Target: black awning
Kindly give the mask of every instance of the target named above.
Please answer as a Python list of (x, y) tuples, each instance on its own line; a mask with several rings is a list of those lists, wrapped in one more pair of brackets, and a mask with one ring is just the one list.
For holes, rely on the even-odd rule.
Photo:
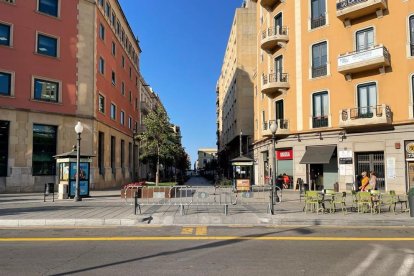
[(329, 164), (332, 156), (337, 146), (333, 145), (328, 145), (330, 146), (311, 146), (306, 148), (306, 151), (301, 161), (300, 160), (300, 164)]

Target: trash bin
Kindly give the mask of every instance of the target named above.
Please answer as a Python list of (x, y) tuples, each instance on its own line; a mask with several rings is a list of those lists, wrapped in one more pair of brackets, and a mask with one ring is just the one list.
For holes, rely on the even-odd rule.
[(338, 182), (335, 182), (334, 185), (334, 190), (335, 192), (339, 192), (339, 186)]
[(408, 193), (408, 200), (410, 212), (410, 217), (414, 217), (414, 188), (411, 188)]

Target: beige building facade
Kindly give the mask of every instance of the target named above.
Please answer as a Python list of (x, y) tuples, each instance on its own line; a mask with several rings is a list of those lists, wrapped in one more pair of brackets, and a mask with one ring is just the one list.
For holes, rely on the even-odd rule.
[(199, 149), (198, 150), (198, 157), (196, 163), (196, 169), (199, 171), (204, 169), (206, 165), (207, 164), (213, 160), (217, 160), (217, 149), (213, 148), (201, 148)]
[(217, 125), (217, 134), (218, 148), (221, 166), (224, 170), (225, 176), (229, 171), (230, 160), (240, 155), (240, 147), (244, 155), (250, 155), (249, 146), (251, 146), (253, 135), (253, 100), (254, 88), (253, 77), (256, 67), (256, 58), (257, 46), (255, 42), (256, 34), (255, 22), (256, 18), (256, 3), (251, 1), (246, 1), (241, 8), (236, 9), (230, 34), (225, 53), (220, 77), (217, 83), (216, 91)]
[[(406, 192), (409, 187), (414, 187), (414, 167), (413, 160), (414, 120), (413, 116), (414, 32), (414, 3), (410, 1), (357, 1), (339, 0), (335, 1), (321, 0), (258, 0), (256, 25), (258, 32), (256, 39), (258, 51), (256, 57), (257, 69), (254, 99), (254, 151), (256, 184), (267, 183), (274, 172), (272, 166), (276, 162), (275, 173), (280, 174), (285, 173), (291, 176), (295, 181), (299, 178), (320, 188), (333, 188), (337, 182), (340, 190), (350, 189), (361, 171), (375, 171), (377, 175), (377, 186), (380, 190)], [(273, 122), (277, 123), (275, 151), (272, 142), (272, 134), (268, 128)]]

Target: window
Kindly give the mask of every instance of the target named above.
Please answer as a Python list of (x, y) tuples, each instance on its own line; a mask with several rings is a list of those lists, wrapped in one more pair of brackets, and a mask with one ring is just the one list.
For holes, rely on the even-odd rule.
[(311, 29), (317, 28), (322, 26), (326, 24), (326, 13), (325, 0), (311, 0)]
[(0, 119), (0, 176), (7, 176), (8, 172), (8, 158), (9, 138), (9, 128), (10, 122), (6, 121), (1, 121)]
[(98, 141), (98, 165), (99, 173), (100, 175), (104, 175), (104, 157), (105, 149), (104, 138), (104, 134), (103, 132), (99, 132)]
[(111, 11), (111, 7), (109, 3), (107, 2), (105, 6), (105, 14), (109, 19)]
[(40, 34), (38, 34), (37, 49), (37, 53), (44, 55), (55, 57), (57, 57), (57, 51), (58, 43), (57, 39), (52, 37)]
[(9, 96), (11, 95), (11, 84), (12, 76), (10, 73), (0, 72), (0, 95), (4, 95)]
[(121, 91), (122, 95), (126, 96), (125, 95), (125, 84), (122, 80), (121, 85)]
[[(410, 55), (413, 56), (414, 56), (414, 16), (410, 16), (409, 21), (409, 25), (410, 39)], [(1, 40), (1, 36), (0, 34), (0, 38)]]
[(11, 46), (11, 37), (10, 39), (11, 33), (11, 28), (9, 25), (3, 24), (0, 23), (0, 45)]
[(312, 126), (313, 128), (326, 127), (328, 126), (329, 103), (328, 98), (328, 92), (324, 91), (325, 92), (321, 92), (313, 94), (313, 111)]
[(110, 114), (110, 118), (114, 120), (116, 119), (116, 106), (113, 104), (111, 104)]
[(356, 33), (356, 50), (358, 51), (362, 51), (368, 49), (373, 46), (374, 46), (374, 32), (373, 28), (369, 28), (367, 29), (361, 30)]
[(132, 129), (132, 119), (130, 116), (128, 119), (128, 128), (131, 129)]
[(105, 69), (105, 61), (101, 56), (99, 59), (99, 72), (103, 75), (104, 75)]
[(112, 11), (111, 21), (111, 25), (114, 26), (115, 26), (116, 16), (114, 11)]
[(121, 125), (124, 125), (125, 121), (124, 122), (125, 118), (125, 114), (124, 111), (121, 111), (120, 114), (120, 121)]
[(117, 20), (116, 27), (116, 32), (119, 37), (120, 33), (120, 27), (121, 29), (120, 24), (119, 20)]
[(122, 56), (122, 67), (125, 68), (125, 58), (126, 57)]
[(104, 0), (99, 0), (99, 5), (103, 7), (104, 5)]
[(129, 67), (129, 76), (132, 81), (132, 69), (133, 68)]
[(111, 155), (110, 157), (111, 163), (112, 174), (115, 174), (116, 170), (115, 165), (115, 155), (116, 151), (115, 148), (116, 146), (115, 141), (115, 137), (113, 136), (111, 136), (111, 147), (110, 151)]
[(327, 43), (325, 42), (321, 42), (323, 43), (319, 43), (312, 46), (312, 78), (320, 77), (322, 76), (326, 76), (327, 74)]
[(33, 139), (32, 162), (32, 170), (34, 176), (41, 175), (56, 175), (56, 161), (54, 157), (52, 157), (56, 155), (57, 141), (57, 127), (53, 126), (34, 124), (33, 127)]
[(103, 113), (105, 113), (105, 97), (99, 94), (98, 105), (99, 111)]
[(121, 164), (121, 168), (124, 169), (125, 157), (125, 141), (123, 140), (121, 140), (121, 146), (120, 144), (121, 148), (120, 153)]
[(411, 92), (412, 90), (412, 100), (411, 98), (412, 103), (413, 113), (413, 118), (414, 116), (414, 74), (411, 79), (412, 83)]
[(99, 30), (99, 35), (101, 40), (105, 40), (105, 27), (101, 24), (100, 23)]
[(112, 46), (111, 51), (113, 56), (116, 56), (116, 46), (115, 42), (112, 42)]
[(116, 83), (116, 76), (114, 71), (112, 71), (112, 84), (115, 85)]
[(128, 153), (129, 151), (128, 158), (128, 163), (130, 166), (130, 170), (132, 173), (132, 157), (133, 153), (132, 144), (133, 143), (129, 142), (128, 147)]
[(58, 15), (58, 8), (59, 0), (38, 0), (39, 5), (38, 6), (38, 11), (49, 15), (57, 17)]
[(132, 93), (133, 92), (129, 91), (129, 102), (132, 103)]
[(34, 79), (34, 99), (44, 101), (54, 102), (58, 102), (59, 100), (59, 83), (57, 82), (50, 81), (39, 79)]
[(377, 92), (376, 83), (370, 83), (366, 84), (358, 85), (357, 89), (358, 93), (357, 97), (358, 101), (358, 108), (356, 113), (351, 112), (351, 118), (372, 118), (374, 114), (374, 110), (376, 109), (377, 105)]
[[(283, 75), (283, 57), (282, 55), (275, 58), (275, 80), (280, 81), (280, 82), (284, 80)], [(268, 80), (271, 81), (271, 80), (272, 79)]]
[(283, 100), (280, 100), (275, 102), (275, 110), (276, 118), (274, 119), (279, 120), (283, 120), (284, 118), (284, 107)]

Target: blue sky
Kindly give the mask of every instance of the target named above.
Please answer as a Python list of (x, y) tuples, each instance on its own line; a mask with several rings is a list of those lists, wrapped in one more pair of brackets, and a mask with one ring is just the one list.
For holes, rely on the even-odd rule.
[(142, 50), (140, 63), (142, 75), (159, 95), (170, 117), (172, 123), (181, 126), (183, 145), (190, 156), (192, 164), (195, 162), (198, 148), (205, 147), (216, 147), (216, 99), (215, 88), (220, 72), (224, 54), (234, 14), (236, 8), (241, 6), (243, 0), (177, 0), (173, 1), (161, 0), (119, 0), (132, 29), (139, 39)]

